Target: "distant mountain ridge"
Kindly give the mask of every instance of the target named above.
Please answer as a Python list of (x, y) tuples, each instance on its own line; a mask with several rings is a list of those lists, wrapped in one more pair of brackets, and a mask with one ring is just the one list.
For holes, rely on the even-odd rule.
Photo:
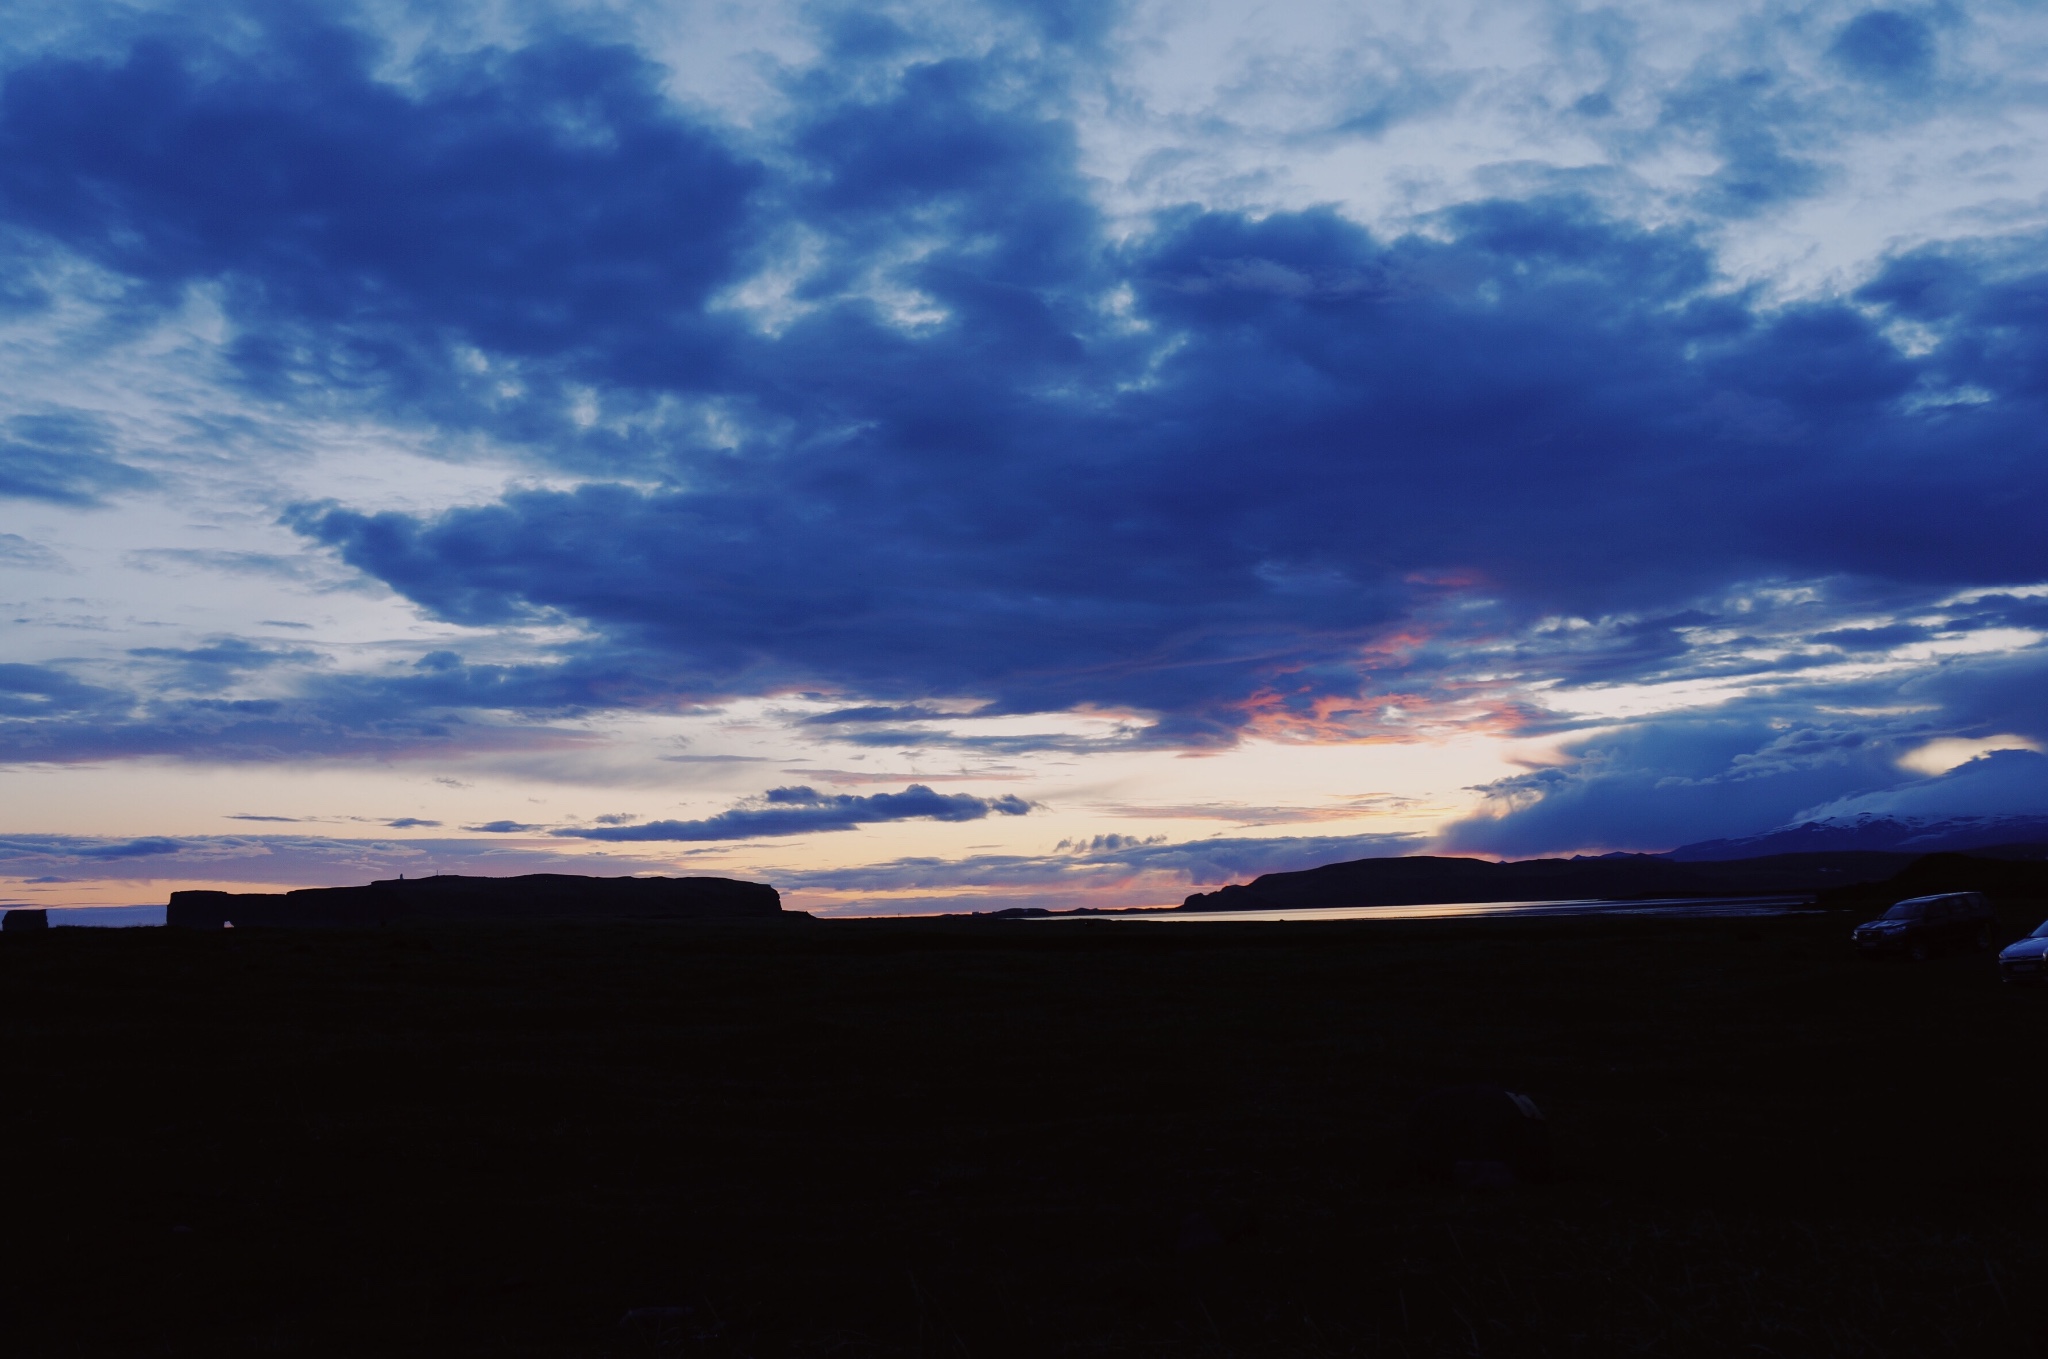
[(1868, 816), (1836, 823), (1813, 822), (1753, 837), (1705, 842), (1668, 854), (1614, 854), (1497, 862), (1471, 858), (1419, 855), (1370, 858), (1260, 876), (1253, 881), (1189, 895), (1177, 909), (1198, 912), (1579, 899), (1619, 900), (1667, 897), (1764, 896), (1807, 893), (1847, 901), (1844, 891), (1884, 884), (1934, 856), (1947, 863), (2048, 863), (2048, 817), (1960, 817), (1934, 821)]
[(1919, 818), (1866, 813), (1852, 818), (1832, 818), (1810, 821), (1750, 836), (1704, 841), (1686, 845), (1659, 857), (1678, 863), (1703, 863), (1790, 854), (1831, 853), (1850, 851), (1901, 853), (1916, 855), (2031, 844), (2048, 844), (2048, 816), (2020, 815)]
[(1361, 859), (1301, 871), (1264, 874), (1250, 882), (1189, 895), (1178, 910), (1209, 911), (1584, 899), (1627, 899), (1817, 893), (1856, 882), (1886, 879), (1902, 871), (1919, 856), (1911, 853), (1849, 851), (1682, 863), (1657, 855), (1620, 855), (1597, 858), (1541, 859), (1501, 863), (1460, 857), (1410, 856)]

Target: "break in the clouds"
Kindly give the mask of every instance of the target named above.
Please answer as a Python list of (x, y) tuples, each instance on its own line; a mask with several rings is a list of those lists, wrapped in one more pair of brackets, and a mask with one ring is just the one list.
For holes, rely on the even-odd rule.
[[(566, 785), (650, 790), (631, 817), (393, 801), (218, 815), (372, 819), (391, 830), (713, 845), (837, 832), (790, 874), (920, 861), (915, 834), (961, 865), (1047, 854), (1014, 838), (1171, 803), (1271, 810), (1284, 764), (1300, 771), (1294, 820), (1399, 804), (1408, 819), (1355, 831), (1492, 853), (1668, 847), (1836, 808), (2048, 807), (2037, 749), (2048, 592), (2048, 110), (2033, 74), (2048, 28), (2027, 6), (1505, 5), (1458, 12), (1314, 5), (1275, 23), (1242, 9), (834, 6), (695, 16), (627, 5), (524, 11), (315, 7), (55, 9), (8, 38), (0, 82), (0, 494), (22, 514), (0, 541), (18, 639), (0, 671), (0, 740), (29, 820), (38, 778), (91, 768), (482, 770), (536, 804)], [(786, 785), (779, 768), (838, 768), (866, 753), (903, 762), (845, 775), (906, 790), (862, 795)], [(1969, 748), (1998, 773), (1929, 771), (1925, 751)], [(658, 727), (718, 749), (635, 747)]]

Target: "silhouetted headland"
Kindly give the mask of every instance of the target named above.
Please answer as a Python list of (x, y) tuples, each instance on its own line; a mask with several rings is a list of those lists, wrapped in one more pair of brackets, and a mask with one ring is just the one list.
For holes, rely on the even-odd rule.
[[(1813, 894), (1824, 904), (1848, 904), (1842, 888), (1885, 883), (1928, 860), (1948, 865), (1921, 878), (1948, 880), (1958, 862), (2039, 860), (2047, 850), (2038, 844), (1974, 849), (1971, 856), (1858, 851), (1782, 854), (1749, 859), (1689, 863), (1661, 855), (1615, 855), (1502, 862), (1457, 857), (1411, 856), (1360, 859), (1299, 871), (1264, 874), (1250, 882), (1189, 895), (1177, 910), (1200, 912), (1588, 899), (1601, 900)], [(2007, 867), (1984, 870), (1993, 876), (2041, 872), (2044, 865), (2013, 862)], [(1978, 884), (1961, 883), (1925, 890), (1969, 890)]]
[(448, 875), (375, 881), (365, 886), (301, 889), (279, 894), (193, 890), (172, 892), (166, 912), (166, 925), (217, 930), (227, 925), (281, 927), (369, 927), (419, 923), (578, 921), (672, 921), (810, 919), (806, 913), (786, 910), (772, 885), (713, 877), (596, 877), (560, 874), (534, 874), (510, 877)]

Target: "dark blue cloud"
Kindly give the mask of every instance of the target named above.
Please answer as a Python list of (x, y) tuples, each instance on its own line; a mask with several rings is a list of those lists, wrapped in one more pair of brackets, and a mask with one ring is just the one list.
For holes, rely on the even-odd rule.
[(900, 793), (823, 795), (808, 787), (787, 787), (768, 790), (758, 806), (734, 808), (705, 819), (689, 821), (661, 820), (637, 825), (558, 829), (554, 835), (590, 840), (627, 842), (735, 840), (855, 829), (864, 824), (912, 820), (955, 822), (978, 820), (991, 814), (1024, 815), (1031, 805), (1014, 794), (987, 798), (964, 794), (941, 794), (922, 784), (911, 784)]
[[(1860, 692), (1850, 689), (1835, 700), (1844, 703), (1883, 701), (1909, 705), (1940, 715), (1942, 728), (1937, 734), (1976, 738), (2017, 733), (2048, 749), (2048, 647), (2039, 644), (2003, 654), (1958, 658), (1894, 685), (1869, 685)], [(1814, 695), (1815, 701), (1826, 701), (1824, 696)]]
[(2048, 747), (2048, 650), (2036, 645), (2001, 656), (1960, 658), (1920, 672), (1788, 687), (1709, 710), (1621, 724), (1564, 743), (1565, 764), (1531, 771), (1491, 785), (1482, 814), (1448, 827), (1440, 841), (1446, 848), (1514, 855), (1573, 849), (1666, 850), (1692, 841), (1754, 834), (1815, 817), (1869, 813), (1904, 816), (2048, 814), (2048, 759), (2022, 750), (1997, 752), (1932, 778), (1902, 768), (1901, 759), (1931, 739), (2011, 737)]
[(462, 828), (467, 831), (494, 834), (508, 834), (534, 832), (545, 828), (541, 825), (517, 822), (510, 820), (502, 819)]
[(801, 726), (833, 726), (900, 721), (939, 720), (960, 715), (926, 705), (866, 705), (814, 714), (801, 719)]
[(182, 648), (131, 648), (127, 654), (137, 657), (170, 661), (186, 665), (218, 668), (233, 671), (262, 669), (283, 663), (301, 662), (315, 658), (318, 653), (302, 650), (290, 650), (261, 646), (242, 639), (229, 637), (216, 639), (203, 646)]
[(118, 696), (102, 688), (86, 684), (64, 672), (50, 667), (0, 662), (0, 730), (25, 720), (33, 722), (105, 712), (119, 702)]
[(1850, 818), (1867, 815), (1920, 819), (2038, 815), (2048, 811), (2048, 757), (2028, 750), (2010, 749), (1990, 752), (1935, 777), (1900, 781), (1888, 787), (1859, 793), (1809, 810), (1807, 814), (1816, 818)]
[(165, 835), (144, 835), (138, 839), (103, 839), (81, 835), (0, 835), (0, 864), (13, 864), (22, 860), (81, 860), (85, 862), (118, 862), (122, 860), (150, 860), (179, 853), (194, 846), (188, 839), (171, 839)]
[[(412, 758), (434, 753), (563, 748), (589, 743), (588, 734), (537, 721), (549, 715), (575, 715), (598, 707), (643, 705), (655, 682), (626, 672), (615, 661), (481, 668), (439, 661), (407, 672), (342, 675), (298, 673), (294, 692), (284, 697), (228, 698), (212, 696), (214, 685), (226, 685), (277, 660), (275, 651), (235, 639), (218, 639), (203, 648), (142, 649), (138, 660), (150, 670), (169, 662), (170, 679), (136, 677), (131, 688), (88, 684), (56, 667), (0, 664), (0, 758), (57, 763), (157, 756), (228, 762), (270, 762), (306, 758)], [(514, 722), (479, 716), (478, 709), (517, 710)]]
[(1924, 19), (1898, 10), (1875, 9), (1864, 12), (1844, 25), (1829, 48), (1829, 55), (1855, 75), (1894, 88), (1914, 88), (1924, 83), (1931, 71), (1935, 54), (1934, 31)]
[[(1744, 579), (1860, 577), (1928, 591), (2048, 573), (2048, 550), (2029, 526), (2045, 504), (2034, 370), (1961, 350), (1974, 325), (1917, 360), (1893, 347), (1870, 308), (1816, 302), (1778, 309), (1719, 289), (1706, 249), (1684, 233), (1642, 231), (1562, 201), (1473, 204), (1443, 217), (1439, 236), (1382, 241), (1328, 213), (1169, 216), (1154, 235), (1033, 283), (1034, 306), (996, 308), (952, 277), (935, 284), (958, 314), (921, 335), (888, 326), (849, 301), (794, 324), (753, 358), (782, 376), (759, 392), (800, 432), (705, 467), (687, 491), (593, 484), (571, 491), (531, 491), (431, 518), (309, 506), (292, 522), (442, 618), (475, 625), (562, 614), (597, 625), (619, 655), (665, 656), (677, 689), (699, 695), (830, 686), (892, 704), (973, 694), (1001, 713), (1094, 704), (1154, 714), (1158, 738), (1195, 744), (1232, 739), (1251, 695), (1277, 690), (1302, 704), (1333, 692), (1370, 696), (1356, 649), (1456, 576), (1500, 605), (1499, 628), (1549, 613), (1638, 616), (1620, 671), (1685, 658), (1686, 601)], [(1041, 343), (1066, 287), (1123, 281), (1162, 347), (1143, 347), (1067, 316), (1071, 346)], [(1937, 304), (1923, 288), (1913, 309), (1979, 307), (2033, 284), (1948, 258), (1977, 291)], [(1966, 379), (1992, 397), (1964, 407), (1924, 405), (1920, 394)], [(2012, 345), (2038, 343), (2024, 313), (2007, 304)], [(1888, 277), (1862, 299), (1881, 310), (1905, 285)]]
[(1748, 834), (1786, 823), (1802, 810), (1863, 789), (1899, 782), (1899, 745), (1853, 720), (1789, 720), (1780, 714), (1752, 711), (1693, 715), (1635, 724), (1566, 744), (1570, 764), (1539, 769), (1489, 785), (1486, 813), (1448, 827), (1439, 841), (1443, 849), (1520, 857), (1561, 850), (1667, 850), (1692, 841)]
[(1020, 18), (1028, 22), (1042, 39), (1067, 50), (1064, 55), (1077, 48), (1085, 50), (1107, 38), (1131, 7), (1121, 0), (995, 0), (991, 8), (999, 15)]
[[(2039, 403), (2048, 393), (2048, 327), (2041, 322), (2043, 304), (2048, 301), (2048, 270), (2041, 266), (2048, 242), (2032, 236), (1993, 242), (1951, 242), (1921, 247), (1891, 260), (1857, 295), (1858, 299), (1927, 329), (1939, 344), (1917, 364), (1916, 395), (1936, 423), (1966, 430), (2003, 402)], [(1970, 444), (1970, 455), (2009, 470), (2018, 471), (2030, 456), (2023, 445), (2002, 451)], [(2039, 492), (2023, 479), (2016, 488), (2024, 496)]]
[(233, 637), (217, 637), (195, 647), (151, 647), (129, 648), (128, 655), (168, 671), (165, 681), (189, 692), (217, 693), (246, 675), (279, 667), (310, 667), (325, 661), (320, 653), (306, 649), (269, 646)]
[(95, 421), (73, 415), (18, 416), (6, 421), (0, 437), (0, 497), (36, 500), (76, 506), (99, 504), (108, 493), (154, 486), (156, 478), (109, 455), (107, 436)]
[(1909, 642), (1924, 640), (1933, 635), (1930, 629), (1921, 625), (1901, 623), (1870, 627), (1834, 629), (1813, 634), (1812, 641), (1853, 651), (1884, 650)]
[(164, 837), (143, 837), (123, 842), (83, 845), (73, 851), (83, 860), (124, 860), (177, 854), (187, 847), (185, 842)]
[(1787, 92), (1781, 79), (1766, 71), (1753, 69), (1702, 80), (1669, 101), (1665, 117), (1672, 126), (1704, 136), (1721, 157), (1721, 165), (1705, 179), (1699, 198), (1701, 205), (1719, 217), (1748, 217), (1815, 191), (1823, 181), (1823, 169), (1811, 158), (1802, 154), (1792, 133), (1807, 121), (1796, 99)]
[[(658, 71), (632, 50), (561, 37), (520, 48), (422, 59), (402, 85), (374, 73), (388, 53), (368, 36), (288, 5), (245, 10), (218, 40), (168, 24), (111, 60), (47, 56), (9, 72), (0, 99), (0, 214), (131, 281), (137, 304), (171, 303), (192, 283), (218, 283), (240, 331), (235, 356), (248, 379), (277, 394), (371, 390), (404, 408), (479, 414), (500, 402), (502, 385), (578, 377), (671, 390), (692, 385), (721, 362), (702, 303), (731, 273), (758, 173), (660, 95)], [(479, 372), (465, 351), (510, 364), (542, 359), (546, 373)]]
[(97, 717), (76, 714), (0, 722), (0, 756), (16, 761), (63, 764), (152, 757), (218, 763), (273, 763), (307, 759), (412, 759), (435, 755), (564, 748), (587, 743), (588, 737), (576, 732), (519, 724), (499, 724), (432, 710), (378, 712), (368, 707), (333, 708), (310, 702), (274, 700), (196, 700), (185, 702), (151, 702), (136, 710), (110, 710)]
[(1970, 612), (1959, 612), (1944, 622), (1948, 628), (1967, 631), (1986, 628), (2003, 627), (2048, 631), (2048, 598), (2015, 596), (1996, 593), (1976, 597), (1966, 606)]

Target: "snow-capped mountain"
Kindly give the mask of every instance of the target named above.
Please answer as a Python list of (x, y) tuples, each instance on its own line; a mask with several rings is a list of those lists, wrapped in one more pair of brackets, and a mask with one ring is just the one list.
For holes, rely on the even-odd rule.
[(1677, 861), (1720, 861), (1780, 854), (1858, 850), (1915, 853), (1948, 852), (2027, 844), (2048, 845), (2048, 816), (2034, 815), (1915, 817), (1865, 813), (1854, 817), (1812, 820), (1751, 836), (1704, 841), (1680, 847), (1666, 856)]

